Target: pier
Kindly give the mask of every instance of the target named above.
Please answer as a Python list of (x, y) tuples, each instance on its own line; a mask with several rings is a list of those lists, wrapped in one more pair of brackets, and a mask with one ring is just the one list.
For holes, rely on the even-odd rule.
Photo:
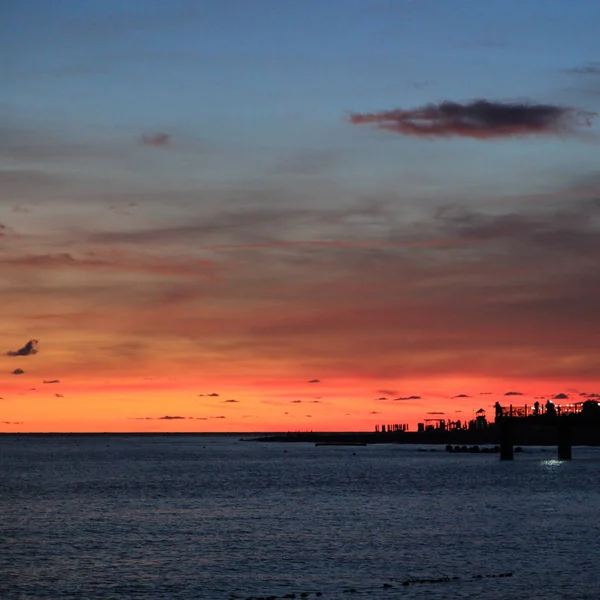
[(502, 406), (497, 402), (495, 406), (495, 419), (488, 422), (484, 408), (475, 411), (473, 419), (466, 421), (436, 418), (428, 418), (418, 424), (417, 431), (410, 431), (407, 425), (400, 423), (380, 424), (375, 426), (374, 431), (334, 432), (301, 432), (273, 433), (258, 437), (242, 438), (242, 441), (271, 442), (308, 442), (323, 446), (387, 444), (409, 444), (442, 445), (468, 452), (468, 447), (490, 446), (499, 450), (500, 460), (513, 460), (516, 449), (523, 446), (556, 446), (559, 460), (571, 460), (573, 445), (600, 446), (600, 404), (595, 400), (589, 400), (556, 406), (550, 399), (542, 406), (538, 401), (529, 406)]
[(557, 459), (562, 460), (570, 460), (572, 456), (572, 449), (575, 432), (578, 441), (583, 439), (591, 443), (597, 444), (600, 437), (600, 407), (596, 401), (587, 401), (563, 406), (555, 405), (549, 399), (543, 407), (538, 401), (532, 406), (515, 407), (511, 405), (503, 408), (497, 401), (496, 406), (495, 426), (499, 428), (500, 454), (500, 460), (513, 460), (515, 443), (531, 437), (552, 436), (557, 448)]

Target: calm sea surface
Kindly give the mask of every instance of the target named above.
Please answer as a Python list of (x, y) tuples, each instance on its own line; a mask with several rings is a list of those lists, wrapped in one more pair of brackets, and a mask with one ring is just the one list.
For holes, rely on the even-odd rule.
[[(322, 592), (322, 599), (362, 598), (377, 599), (596, 599), (600, 598), (600, 449), (575, 448), (573, 462), (555, 462), (555, 448), (527, 448), (511, 462), (500, 462), (497, 455), (458, 455), (411, 446), (319, 447), (308, 444), (267, 444), (239, 442), (236, 436), (142, 436), (0, 436), (0, 599), (5, 600), (43, 598), (70, 599), (222, 599), (264, 596)], [(457, 577), (454, 581), (401, 585), (407, 579), (436, 579)], [(510, 571), (512, 577), (490, 577)]]

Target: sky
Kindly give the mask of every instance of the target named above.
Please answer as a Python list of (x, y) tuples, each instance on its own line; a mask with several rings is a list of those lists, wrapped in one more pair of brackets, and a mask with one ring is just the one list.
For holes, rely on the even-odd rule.
[(523, 405), (544, 397), (576, 402), (600, 392), (600, 37), (600, 4), (594, 0), (284, 0), (55, 0), (6, 0), (0, 4), (0, 269), (0, 432), (236, 431), (373, 430), (376, 424), (401, 423), (414, 430), (426, 417), (467, 420), (495, 403)]

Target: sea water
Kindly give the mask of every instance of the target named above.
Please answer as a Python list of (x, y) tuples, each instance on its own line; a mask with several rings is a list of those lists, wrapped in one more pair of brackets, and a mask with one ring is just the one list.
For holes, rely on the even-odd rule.
[(0, 599), (222, 599), (309, 593), (312, 599), (318, 591), (324, 599), (358, 598), (381, 599), (598, 599), (600, 587), (600, 448), (575, 448), (571, 462), (556, 461), (556, 448), (527, 448), (511, 462), (502, 462), (496, 454), (449, 454), (439, 447), (395, 445), (316, 447), (311, 444), (254, 443), (224, 436), (8, 436), (0, 436)]

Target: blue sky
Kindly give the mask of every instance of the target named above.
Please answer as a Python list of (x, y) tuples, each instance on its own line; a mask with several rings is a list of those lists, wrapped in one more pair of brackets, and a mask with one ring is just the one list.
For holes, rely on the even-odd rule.
[[(464, 101), (474, 99), (553, 101), (593, 110), (598, 95), (586, 89), (593, 77), (575, 76), (567, 70), (583, 67), (596, 58), (599, 44), (594, 25), (600, 18), (600, 9), (595, 2), (570, 2), (380, 1), (323, 1), (284, 2), (270, 1), (177, 2), (8, 2), (2, 7), (8, 35), (3, 36), (2, 101), (10, 121), (25, 128), (36, 128), (87, 143), (114, 142), (147, 130), (164, 130), (188, 145), (212, 147), (228, 156), (228, 177), (258, 168), (244, 154), (269, 161), (272, 154), (295, 149), (343, 154), (349, 169), (335, 175), (343, 179), (351, 173), (394, 180), (406, 163), (412, 172), (416, 163), (433, 160), (446, 177), (478, 167), (487, 157), (472, 142), (455, 141), (466, 160), (457, 160), (447, 143), (436, 149), (430, 142), (418, 144), (349, 128), (343, 120), (348, 111), (364, 112), (399, 107), (408, 108), (442, 100)], [(498, 162), (526, 154), (534, 169), (564, 164), (575, 157), (584, 162), (590, 148), (561, 144), (545, 151), (538, 140), (515, 143), (506, 142), (483, 149)], [(181, 162), (174, 173), (181, 175)]]

